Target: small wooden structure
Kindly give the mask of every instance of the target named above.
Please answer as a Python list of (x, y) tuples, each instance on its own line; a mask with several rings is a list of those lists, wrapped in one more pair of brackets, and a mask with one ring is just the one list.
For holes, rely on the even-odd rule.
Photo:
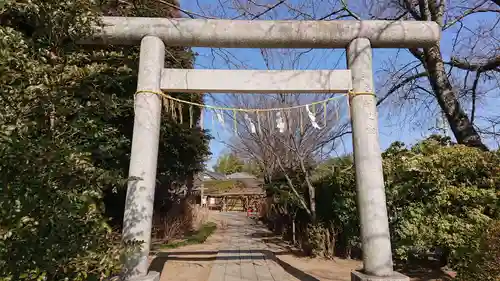
[(209, 209), (215, 209), (223, 211), (246, 211), (251, 206), (255, 209), (259, 209), (260, 206), (266, 195), (263, 185), (263, 181), (252, 177), (233, 179), (208, 179), (199, 177), (195, 180), (193, 189), (194, 193), (199, 200), (200, 204), (205, 203)]
[(208, 205), (209, 208), (214, 208), (219, 209), (222, 211), (239, 211), (246, 212), (249, 207), (253, 207), (255, 209), (259, 209), (259, 208), (266, 196), (264, 191), (261, 189), (259, 190), (232, 192), (234, 191), (219, 193), (208, 193), (207, 196), (209, 199), (214, 197), (215, 205), (216, 206)]

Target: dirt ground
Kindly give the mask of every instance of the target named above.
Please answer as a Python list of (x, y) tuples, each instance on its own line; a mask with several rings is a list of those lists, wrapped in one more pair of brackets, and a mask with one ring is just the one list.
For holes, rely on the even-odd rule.
[[(213, 261), (223, 240), (224, 230), (226, 223), (224, 219), (215, 212), (210, 211), (206, 220), (217, 223), (217, 230), (202, 244), (189, 245), (173, 249), (163, 250), (159, 250), (150, 257), (151, 264), (149, 269), (152, 271), (161, 272), (161, 276), (160, 281), (205, 281), (210, 273)], [(195, 254), (195, 260), (193, 258)]]
[[(285, 255), (283, 256), (278, 256), (278, 258), (308, 274), (322, 281), (350, 281), (350, 272), (354, 270), (362, 268), (362, 261), (341, 259), (328, 260), (315, 258), (299, 257), (292, 255)], [(414, 270), (403, 272), (405, 275), (409, 276), (411, 281), (448, 281), (453, 280), (454, 273), (448, 272), (444, 272), (438, 269), (434, 270), (426, 269), (414, 269)]]
[(360, 261), (339, 259), (331, 260), (327, 260), (315, 258), (299, 257), (292, 255), (280, 255), (278, 258), (283, 261), (317, 279), (323, 281), (350, 281), (350, 272), (361, 267), (362, 263)]
[[(210, 271), (218, 249), (223, 245), (225, 229), (228, 223), (219, 212), (213, 212), (210, 216), (209, 220), (217, 223), (218, 227), (215, 233), (209, 237), (204, 244), (191, 245), (169, 250), (161, 250), (151, 257), (152, 259), (150, 269), (158, 272), (162, 272), (160, 281), (207, 281)], [(331, 260), (327, 260), (315, 258), (302, 257), (292, 254), (288, 246), (275, 237), (254, 238), (257, 239), (263, 239), (272, 251), (276, 253), (276, 257), (282, 267), (289, 267), (307, 274), (308, 278), (303, 280), (340, 281), (350, 281), (350, 271), (363, 267), (361, 261), (339, 259)], [(412, 281), (447, 281), (452, 279), (449, 275), (439, 271), (419, 270), (404, 273), (410, 276)]]

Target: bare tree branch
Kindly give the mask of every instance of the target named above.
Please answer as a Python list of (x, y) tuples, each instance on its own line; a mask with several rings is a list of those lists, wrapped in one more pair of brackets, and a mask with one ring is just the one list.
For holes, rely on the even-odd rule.
[(311, 209), (310, 206), (308, 206), (303, 198), (298, 192), (294, 185), (292, 179), (288, 176), (288, 172), (283, 165), (281, 160), (279, 156), (275, 153), (272, 147), (271, 146), (270, 150), (275, 157), (277, 162), (283, 173), (287, 181), (290, 188), (293, 192), (301, 204), (308, 214), (310, 216), (314, 218), (315, 214), (314, 215)]
[(454, 57), (451, 58), (450, 62), (447, 62), (446, 64), (465, 70), (483, 72), (489, 71), (493, 70), (498, 72), (500, 71), (499, 66), (500, 68), (500, 56), (496, 56), (496, 57), (489, 59), (486, 61), (482, 63), (475, 62), (468, 62), (467, 60)]
[(426, 72), (421, 72), (406, 78), (399, 83), (391, 87), (387, 93), (381, 98), (377, 101), (377, 106), (381, 104), (384, 101), (391, 95), (402, 87), (411, 82), (419, 78), (425, 77), (429, 74)]
[[(485, 101), (487, 96), (498, 95), (493, 84), (499, 81), (498, 41), (498, 24), (500, 20), (496, 15), (499, 11), (498, 0), (447, 0), (384, 0), (376, 3), (367, 2), (365, 9), (355, 2), (327, 0), (281, 1), (275, 0), (255, 1), (220, 0), (218, 10), (224, 10), (227, 18), (235, 17), (230, 12), (242, 13), (242, 17), (249, 20), (265, 16), (270, 19), (325, 20), (346, 17), (354, 18), (434, 20), (443, 26), (443, 43), (430, 48), (410, 49), (409, 51), (416, 60), (410, 59), (412, 63), (420, 64), (408, 72), (407, 56), (393, 62), (390, 70), (381, 70), (387, 73), (388, 79), (378, 81), (387, 90), (377, 104), (388, 104), (386, 100), (398, 93), (393, 107), (400, 107), (388, 114), (406, 116), (405, 124), (413, 122), (429, 122), (443, 111), (447, 112), (448, 123), (455, 123), (453, 131), (459, 142), (480, 145), (481, 139), (469, 126), (485, 118), (485, 107), (478, 101)], [(305, 61), (313, 59), (319, 51), (264, 49), (260, 52), (268, 69), (282, 68), (285, 64), (289, 68), (311, 68)], [(233, 68), (250, 67), (236, 61), (242, 57), (227, 55), (233, 50), (218, 50)], [(472, 100), (474, 110), (468, 117), (464, 110)], [(480, 17), (485, 13), (493, 14), (493, 17)], [(292, 143), (288, 142), (282, 147), (287, 150)], [(480, 72), (479, 79), (472, 79)], [(219, 15), (222, 13), (214, 12), (210, 15)], [(202, 14), (211, 13), (203, 10)], [(392, 61), (391, 56), (385, 61)], [(419, 79), (425, 76), (429, 79)], [(472, 20), (478, 18), (480, 22)]]
[(265, 14), (274, 9), (285, 2), (287, 0), (281, 0), (279, 1), (273, 5), (272, 5), (262, 12), (254, 16), (253, 16), (252, 20), (258, 19), (260, 17)]
[(404, 6), (403, 4), (404, 9), (406, 9), (415, 20), (423, 20), (422, 18), (415, 9), (415, 4), (411, 3), (414, 2), (409, 0), (404, 0)]
[(476, 109), (477, 89), (477, 87), (480, 77), (481, 73), (482, 72), (478, 71), (476, 73), (475, 81), (474, 79), (472, 90), (472, 104), (471, 115), (470, 119), (472, 124), (474, 124), (475, 115)]
[(212, 17), (210, 17), (197, 13), (183, 9), (180, 7), (176, 5), (163, 0), (156, 0), (160, 3), (175, 9), (185, 14), (189, 17), (193, 19), (197, 17), (199, 17), (209, 19), (215, 19)]
[(341, 0), (342, 5), (344, 10), (348, 13), (348, 15), (356, 19), (357, 20), (361, 20), (361, 17), (349, 9), (345, 0)]
[(478, 4), (474, 7), (464, 12), (460, 15), (453, 19), (448, 21), (443, 27), (443, 30), (445, 30), (464, 19), (464, 18), (468, 16), (476, 13), (495, 12), (500, 12), (500, 10), (498, 9), (481, 9), (480, 7), (484, 5), (485, 3), (489, 1), (490, 0), (484, 0)]
[(332, 16), (342, 12), (346, 10), (343, 7), (342, 9), (336, 10), (333, 11), (327, 14), (326, 15), (319, 18), (317, 19), (320, 20), (324, 20)]

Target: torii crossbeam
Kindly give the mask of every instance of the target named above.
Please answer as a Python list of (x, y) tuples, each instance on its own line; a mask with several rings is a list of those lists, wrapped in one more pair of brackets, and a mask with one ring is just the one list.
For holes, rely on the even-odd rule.
[[(372, 66), (372, 48), (412, 48), (427, 47), (439, 44), (442, 29), (434, 22), (408, 21), (270, 21), (178, 19), (127, 17), (101, 17), (102, 26), (97, 27), (91, 38), (83, 40), (82, 44), (141, 45), (137, 91), (169, 91), (202, 92), (206, 90), (221, 90), (225, 92), (249, 92), (270, 93), (279, 91), (294, 92), (374, 92)], [(355, 95), (350, 97), (350, 105), (356, 178), (357, 202), (360, 218), (364, 270), (352, 272), (352, 280), (371, 280), (406, 281), (410, 278), (393, 271), (393, 265), (378, 132), (378, 122), (375, 95)], [(135, 115), (129, 178), (125, 209), (123, 234), (124, 240), (144, 240), (140, 250), (128, 258), (125, 280), (159, 280), (159, 273), (148, 273), (148, 258), (150, 247), (161, 111), (161, 98), (154, 94), (143, 94), (135, 96)], [(164, 70), (165, 45), (177, 46), (236, 48), (346, 48), (348, 70), (294, 72), (305, 79), (290, 82), (291, 72), (277, 71), (231, 72), (233, 83), (223, 79), (220, 70), (204, 75), (198, 70)], [(256, 75), (260, 75), (260, 84), (254, 84)]]

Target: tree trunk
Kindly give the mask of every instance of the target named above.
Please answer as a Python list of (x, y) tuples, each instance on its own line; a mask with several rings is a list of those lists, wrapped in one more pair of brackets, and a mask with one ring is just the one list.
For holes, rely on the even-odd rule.
[(439, 46), (435, 45), (436, 46), (424, 49), (425, 66), (429, 74), (428, 77), (430, 83), (436, 96), (439, 105), (445, 115), (455, 137), (458, 143), (473, 147), (479, 148), (482, 150), (488, 150), (487, 146), (483, 143), (479, 134), (475, 129), (469, 118), (462, 108), (454, 92), (451, 84), (447, 76), (443, 60), (441, 54)]
[(193, 199), (194, 199), (193, 196), (194, 178), (194, 175), (192, 174), (188, 176), (186, 180), (186, 189), (187, 189), (186, 193), (186, 197), (189, 203), (195, 203)]
[(345, 251), (345, 255), (346, 259), (351, 259), (352, 257), (351, 250), (351, 246), (349, 245), (347, 245)]
[(302, 157), (299, 157), (299, 159), (302, 171), (304, 172), (306, 184), (307, 184), (309, 197), (309, 203), (311, 219), (313, 223), (316, 223), (317, 216), (316, 213), (315, 189), (311, 182), (311, 181), (309, 177), (309, 172), (306, 168)]
[(311, 219), (313, 223), (316, 223), (317, 216), (316, 213), (316, 208), (315, 195), (315, 191), (313, 185), (308, 182), (309, 199), (310, 211)]

